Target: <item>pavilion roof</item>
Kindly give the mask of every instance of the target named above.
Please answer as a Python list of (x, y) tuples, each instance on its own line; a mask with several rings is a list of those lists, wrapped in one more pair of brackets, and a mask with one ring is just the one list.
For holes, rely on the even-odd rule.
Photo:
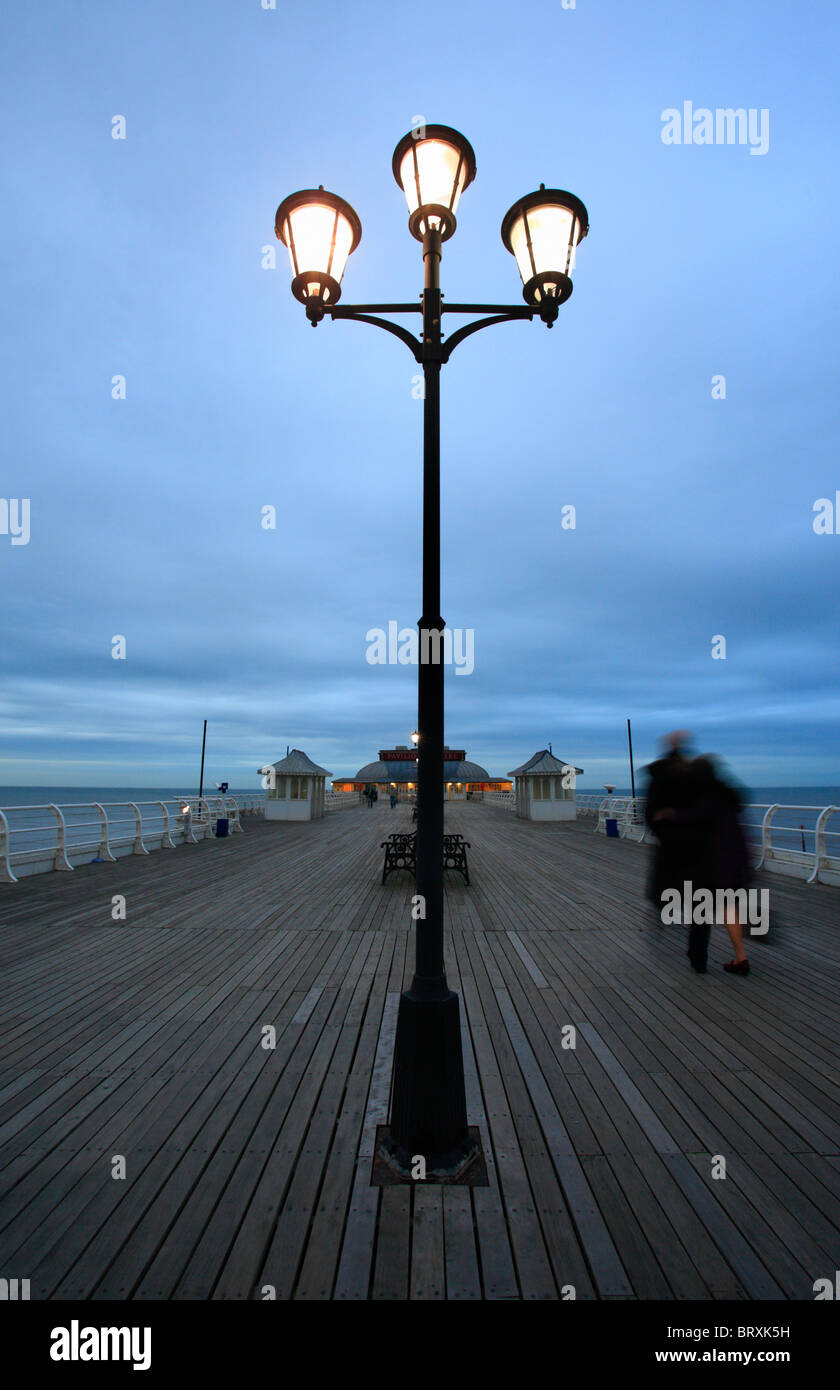
[[(293, 748), (288, 755), (279, 761), (269, 765), (276, 773), (287, 775), (322, 776), (332, 776), (330, 772), (316, 764), (301, 750)], [(258, 769), (262, 773), (267, 772), (269, 767)]]
[(536, 752), (529, 760), (507, 775), (512, 776), (526, 776), (559, 775), (571, 769), (578, 775), (582, 775), (583, 770), (556, 758), (547, 748)]

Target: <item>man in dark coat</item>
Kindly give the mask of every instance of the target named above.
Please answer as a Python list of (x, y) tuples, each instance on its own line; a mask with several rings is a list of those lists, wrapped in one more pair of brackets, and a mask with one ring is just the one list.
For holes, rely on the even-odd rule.
[(698, 837), (691, 828), (674, 820), (674, 812), (690, 810), (693, 799), (693, 780), (688, 750), (690, 735), (683, 731), (676, 731), (665, 738), (667, 753), (647, 768), (649, 780), (645, 808), (645, 820), (656, 839), (651, 865), (648, 888), (649, 899), (659, 911), (662, 906), (662, 894), (668, 889), (677, 888), (682, 895), (684, 881), (694, 879), (698, 855)]

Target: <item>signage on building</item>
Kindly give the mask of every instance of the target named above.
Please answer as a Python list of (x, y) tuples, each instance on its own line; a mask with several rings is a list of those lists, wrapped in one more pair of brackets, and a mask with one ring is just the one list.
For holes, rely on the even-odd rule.
[[(409, 749), (398, 749), (389, 750), (379, 750), (379, 760), (386, 761), (417, 761), (418, 750), (413, 748)], [(447, 749), (444, 753), (444, 762), (456, 762), (465, 761), (465, 750), (455, 750)]]

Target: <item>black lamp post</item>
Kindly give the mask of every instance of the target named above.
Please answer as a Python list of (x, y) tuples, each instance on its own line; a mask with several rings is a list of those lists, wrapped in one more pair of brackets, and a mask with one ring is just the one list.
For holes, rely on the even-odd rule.
[[(415, 1158), (423, 1156), (427, 1180), (458, 1181), (479, 1151), (468, 1132), (458, 998), (447, 986), (443, 948), (443, 853), (444, 621), (440, 610), (440, 370), (460, 342), (487, 325), (538, 316), (551, 328), (561, 305), (571, 294), (575, 247), (589, 231), (586, 208), (573, 194), (544, 188), (517, 201), (502, 221), (502, 240), (516, 259), (523, 282), (524, 306), (444, 303), (439, 278), (442, 243), (454, 235), (459, 197), (476, 176), (473, 148), (461, 134), (445, 126), (427, 125), (405, 135), (394, 152), (392, 168), (409, 206), (409, 231), (422, 245), (425, 274), (421, 302), (339, 306), (341, 280), (348, 257), (361, 238), (361, 223), (349, 204), (322, 188), (291, 194), (276, 211), (275, 235), (289, 248), (293, 274), (292, 292), (304, 305), (313, 328), (326, 316), (375, 324), (404, 341), (424, 371), (423, 528), (422, 608), (418, 681), (418, 723), (416, 889), (426, 914), (417, 922), (415, 974), (410, 989), (401, 996), (396, 1033), (390, 1130), (382, 1154), (401, 1177), (409, 1179)], [(422, 314), (421, 336), (380, 314)], [(445, 335), (441, 324), (445, 314), (480, 316)]]

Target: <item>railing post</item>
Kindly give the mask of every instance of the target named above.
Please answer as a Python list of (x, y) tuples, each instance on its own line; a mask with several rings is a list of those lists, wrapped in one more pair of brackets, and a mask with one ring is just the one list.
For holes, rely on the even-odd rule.
[(53, 863), (53, 869), (57, 871), (73, 871), (73, 867), (70, 863), (66, 853), (66, 825), (63, 814), (58, 806), (50, 803), (48, 808), (55, 813), (57, 824), (57, 842), (56, 851)]
[(839, 808), (832, 805), (823, 808), (817, 819), (815, 829), (815, 840), (814, 863), (813, 871), (806, 881), (808, 885), (818, 883), (820, 870), (824, 867), (827, 856), (825, 837), (825, 828), (829, 819)]
[(776, 804), (767, 808), (762, 821), (761, 856), (755, 867), (757, 871), (763, 867), (767, 859), (772, 857), (771, 835), (772, 831), (772, 821), (780, 806)]
[(103, 806), (99, 803), (93, 803), (94, 808), (99, 812), (101, 824), (101, 835), (100, 844), (97, 852), (100, 859), (106, 862), (116, 862), (116, 858), (110, 850), (108, 821), (106, 812)]
[(164, 802), (160, 801), (157, 803), (163, 811), (164, 825), (161, 841), (161, 848), (175, 848), (170, 831), (170, 819), (168, 809)]
[(182, 803), (182, 809), (179, 815), (183, 837), (183, 843), (197, 844), (198, 840), (194, 832), (192, 821), (192, 808), (190, 802)]
[(142, 837), (142, 816), (138, 806), (134, 803), (125, 803), (130, 806), (134, 812), (135, 818), (135, 838), (132, 853), (137, 854), (147, 855), (149, 852), (144, 845)]
[(19, 879), (12, 873), (10, 858), (10, 843), (9, 838), (10, 832), (6, 816), (0, 810), (0, 882), (16, 883)]

